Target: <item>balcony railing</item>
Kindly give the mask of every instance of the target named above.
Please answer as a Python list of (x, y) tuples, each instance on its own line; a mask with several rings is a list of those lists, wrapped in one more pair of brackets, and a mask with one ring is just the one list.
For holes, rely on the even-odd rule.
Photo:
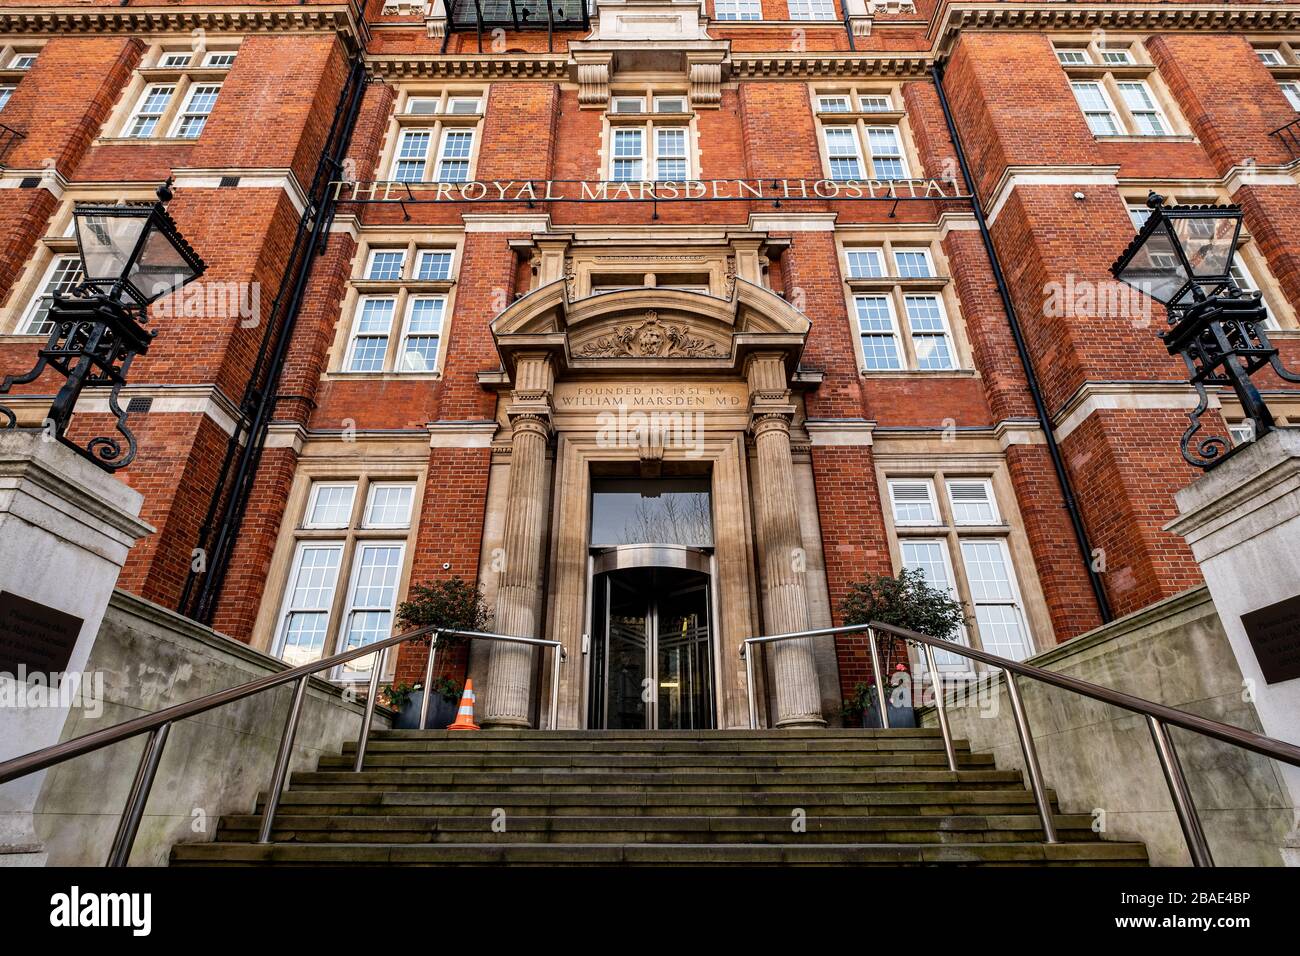
[(16, 144), (26, 137), (24, 133), (0, 122), (0, 169), (5, 167), (9, 153)]
[(1289, 123), (1272, 131), (1270, 135), (1278, 138), (1288, 150), (1293, 160), (1300, 159), (1300, 115)]

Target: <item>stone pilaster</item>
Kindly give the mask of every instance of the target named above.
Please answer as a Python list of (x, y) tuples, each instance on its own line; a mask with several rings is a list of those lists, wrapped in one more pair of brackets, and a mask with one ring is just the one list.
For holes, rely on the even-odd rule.
[[(508, 413), (512, 424), (511, 459), (504, 533), (504, 562), (496, 603), (495, 626), (498, 633), (527, 637), (540, 637), (545, 542), (549, 503), (546, 456), (550, 433), (550, 395), (553, 384), (553, 372), (548, 355), (520, 356), (516, 371), (516, 387)], [(530, 692), (536, 649), (527, 645), (493, 642), (489, 653), (486, 710), (483, 720), (484, 727), (530, 727)]]
[[(754, 355), (747, 368), (751, 397), (751, 429), (757, 453), (753, 495), (762, 586), (765, 633), (787, 633), (809, 629), (809, 616), (804, 563), (790, 441), (790, 425), (795, 410), (788, 390), (783, 353)], [(776, 702), (776, 727), (823, 727), (813, 639), (798, 639), (769, 645)]]

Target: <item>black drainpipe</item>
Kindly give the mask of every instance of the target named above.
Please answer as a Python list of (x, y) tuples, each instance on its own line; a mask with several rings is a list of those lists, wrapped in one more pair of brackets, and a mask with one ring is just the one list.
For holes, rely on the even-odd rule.
[(334, 209), (329, 182), (339, 177), (360, 107), (366, 79), (364, 59), (359, 52), (353, 59), (306, 199), (307, 205), (300, 219), (282, 282), (270, 310), (259, 353), (240, 404), (240, 416), (227, 448), (199, 537), (198, 548), (206, 554), (204, 570), (191, 569), (177, 609), (198, 622), (211, 623), (256, 476), (264, 441), (276, 405), (276, 393), (316, 252), (322, 252)]
[(932, 64), (932, 77), (966, 188), (971, 197), (971, 205), (995, 281), (1033, 401), (1040, 426), (1045, 436), (1049, 453), (1103, 623), (1109, 623), (1113, 617), (1100, 576), (1093, 566), (1093, 552), (1061, 453), (1055, 437), (1050, 416), (1043, 398), (1038, 379), (987, 223), (978, 194), (943, 86), (943, 66), (937, 61)]

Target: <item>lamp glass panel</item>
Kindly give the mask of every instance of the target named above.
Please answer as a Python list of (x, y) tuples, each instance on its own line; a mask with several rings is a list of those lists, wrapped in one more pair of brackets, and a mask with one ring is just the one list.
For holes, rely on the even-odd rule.
[(146, 238), (144, 246), (128, 278), (131, 282), (150, 302), (177, 289), (195, 277), (196, 272), (169, 237), (160, 230), (153, 229)]
[(1180, 217), (1170, 220), (1171, 227), (1182, 245), (1195, 277), (1210, 277), (1227, 275), (1230, 268), (1233, 247), (1239, 221), (1237, 217)]
[(1168, 304), (1190, 278), (1181, 262), (1170, 235), (1163, 229), (1157, 229), (1146, 240), (1120, 272), (1118, 278), (1164, 304)]
[(121, 278), (126, 270), (128, 260), (135, 249), (141, 233), (148, 223), (148, 211), (139, 216), (75, 215), (80, 247), (84, 261), (86, 278), (94, 280), (115, 280)]

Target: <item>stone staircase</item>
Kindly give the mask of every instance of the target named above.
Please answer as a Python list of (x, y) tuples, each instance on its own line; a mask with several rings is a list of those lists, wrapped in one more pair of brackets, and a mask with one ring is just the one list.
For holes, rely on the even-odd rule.
[(988, 755), (972, 754), (964, 741), (958, 741), (959, 772), (949, 772), (937, 730), (742, 731), (375, 732), (361, 774), (351, 772), (355, 748), (321, 760), (317, 771), (294, 773), (281, 802), (271, 844), (257, 844), (258, 814), (223, 816), (214, 842), (176, 845), (172, 865), (717, 865), (1145, 865), (1147, 856), (1141, 844), (1102, 841), (1092, 831), (1089, 815), (1056, 814), (1061, 844), (1044, 844), (1033, 800), (1018, 772), (998, 771)]

